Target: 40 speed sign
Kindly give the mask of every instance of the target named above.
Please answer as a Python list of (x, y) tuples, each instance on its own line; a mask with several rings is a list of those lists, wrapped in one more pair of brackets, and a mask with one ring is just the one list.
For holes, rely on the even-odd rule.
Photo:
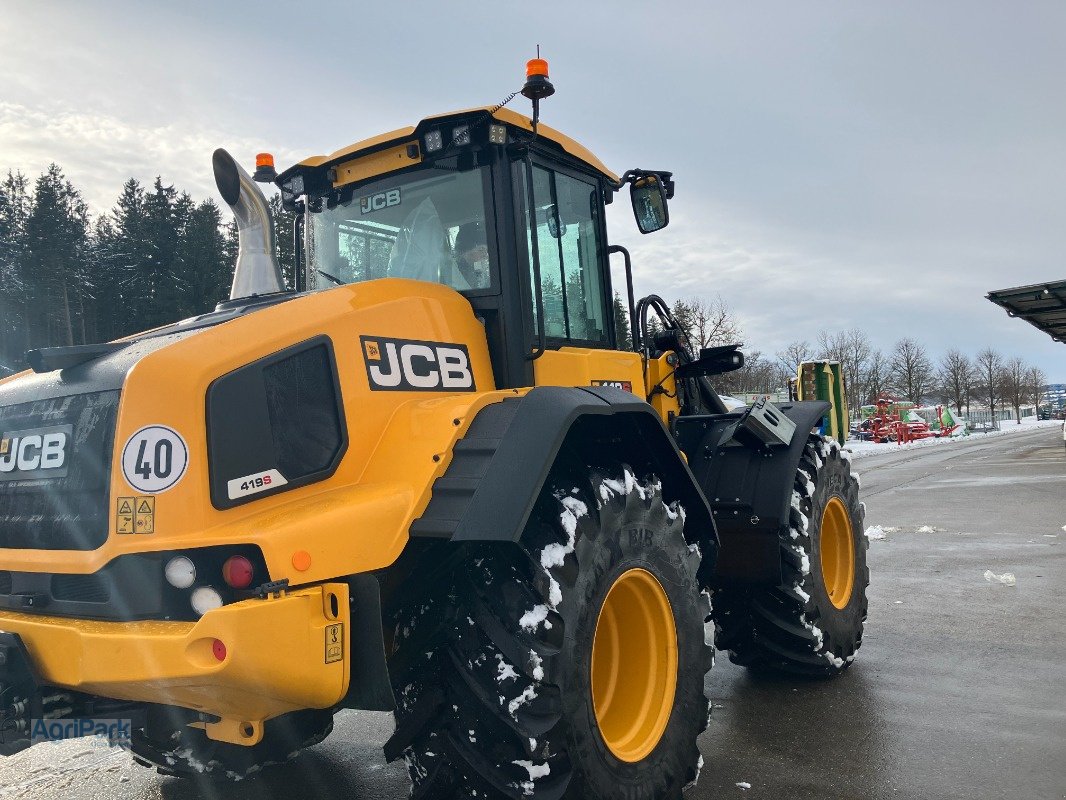
[(140, 429), (129, 438), (122, 453), (122, 463), (123, 475), (130, 486), (145, 494), (157, 494), (172, 488), (183, 476), (188, 464), (188, 449), (184, 440), (177, 431), (163, 425), (151, 425)]

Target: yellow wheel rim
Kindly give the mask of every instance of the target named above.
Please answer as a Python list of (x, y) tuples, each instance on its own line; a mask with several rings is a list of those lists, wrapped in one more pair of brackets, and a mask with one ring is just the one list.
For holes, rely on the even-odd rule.
[(823, 513), (820, 529), (820, 543), (822, 576), (829, 599), (837, 609), (845, 609), (851, 598), (854, 585), (855, 553), (852, 526), (847, 510), (842, 501), (836, 497), (830, 497)]
[(592, 692), (596, 721), (605, 743), (614, 756), (623, 762), (637, 762), (649, 755), (662, 737), (672, 710), (678, 671), (678, 654), (676, 630), (671, 605), (660, 583), (650, 572), (638, 568), (622, 573), (610, 588), (598, 616), (593, 643), (591, 674)]

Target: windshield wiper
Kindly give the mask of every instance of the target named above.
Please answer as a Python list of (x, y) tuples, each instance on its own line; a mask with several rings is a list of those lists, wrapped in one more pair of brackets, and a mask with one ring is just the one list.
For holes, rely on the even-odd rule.
[(331, 281), (335, 284), (341, 286), (345, 285), (344, 281), (343, 281), (335, 276), (320, 269), (316, 269), (316, 272)]

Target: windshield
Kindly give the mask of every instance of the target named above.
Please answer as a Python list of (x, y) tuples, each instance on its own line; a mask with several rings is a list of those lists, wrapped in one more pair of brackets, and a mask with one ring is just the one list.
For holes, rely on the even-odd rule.
[(336, 207), (309, 213), (307, 251), (307, 289), (318, 289), (387, 277), (407, 278), (441, 283), (462, 291), (491, 289), (493, 281), (486, 225), (485, 187), (488, 181), (488, 166), (461, 172), (445, 172), (433, 169), (389, 177), (344, 193)]

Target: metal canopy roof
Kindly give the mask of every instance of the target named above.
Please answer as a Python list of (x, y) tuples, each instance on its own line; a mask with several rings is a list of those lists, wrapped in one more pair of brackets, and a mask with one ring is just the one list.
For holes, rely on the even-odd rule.
[(989, 300), (1005, 309), (1009, 316), (1021, 318), (1040, 330), (1046, 332), (1056, 341), (1066, 343), (1066, 280), (993, 291), (986, 294)]

